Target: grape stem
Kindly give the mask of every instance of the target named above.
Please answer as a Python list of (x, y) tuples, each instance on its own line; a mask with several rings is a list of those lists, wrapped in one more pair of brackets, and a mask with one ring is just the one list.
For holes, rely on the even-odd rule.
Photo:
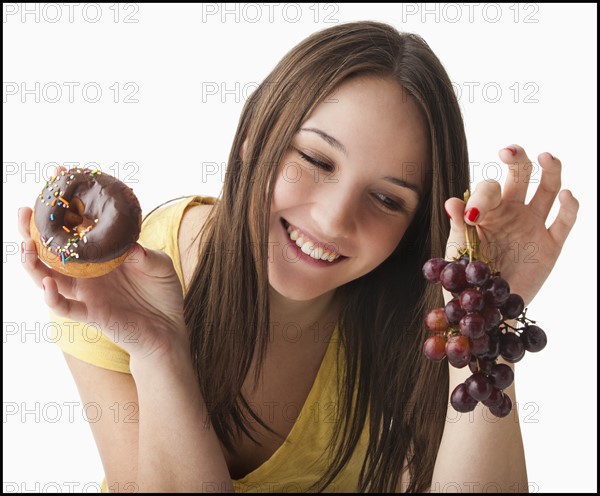
[[(492, 263), (481, 251), (481, 245), (476, 226), (465, 224), (466, 253), (469, 257), (469, 262), (476, 260), (481, 260), (488, 264), (493, 272), (496, 271)], [(464, 193), (464, 199), (466, 205), (470, 197), (470, 191), (468, 188)]]

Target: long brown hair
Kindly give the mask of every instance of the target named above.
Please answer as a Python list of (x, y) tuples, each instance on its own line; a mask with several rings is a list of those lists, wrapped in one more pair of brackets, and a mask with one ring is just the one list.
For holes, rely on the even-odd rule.
[[(258, 354), (255, 381), (259, 377), (269, 338), (269, 313), (267, 263), (267, 246), (271, 200), (278, 166), (291, 141), (313, 109), (347, 78), (359, 75), (372, 75), (394, 79), (418, 104), (428, 126), (430, 144), (427, 189), (416, 215), (394, 253), (373, 271), (337, 289), (343, 303), (339, 321), (339, 345), (346, 357), (340, 401), (340, 416), (331, 445), (336, 451), (332, 464), (312, 488), (321, 491), (332, 482), (351, 457), (368, 418), (369, 443), (356, 490), (362, 492), (393, 491), (399, 483), (404, 460), (408, 462), (411, 483), (402, 489), (412, 492), (429, 488), (445, 421), (448, 393), (448, 363), (435, 364), (424, 358), (421, 349), (427, 333), (422, 323), (425, 309), (444, 305), (439, 287), (426, 284), (420, 269), (430, 256), (443, 256), (450, 226), (442, 203), (451, 196), (461, 196), (469, 184), (467, 145), (461, 113), (448, 74), (424, 40), (415, 34), (401, 33), (387, 24), (369, 21), (341, 24), (315, 33), (293, 48), (250, 96), (243, 109), (231, 149), (221, 201), (212, 211), (203, 233), (199, 262), (185, 299), (185, 314), (190, 333), (191, 351), (212, 424), (223, 445), (234, 454), (234, 442), (242, 432), (253, 440), (251, 423), (256, 422), (270, 430), (252, 410), (240, 391), (256, 349)], [(244, 161), (239, 157), (245, 140)]]

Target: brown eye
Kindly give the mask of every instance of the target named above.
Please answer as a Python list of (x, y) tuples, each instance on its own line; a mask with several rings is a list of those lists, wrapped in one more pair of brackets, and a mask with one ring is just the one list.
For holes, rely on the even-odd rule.
[(319, 161), (309, 156), (302, 152), (298, 151), (299, 154), (302, 159), (307, 162), (314, 166), (318, 167), (325, 170), (329, 172), (333, 172), (333, 166), (329, 164)]
[(374, 195), (378, 198), (380, 203), (386, 208), (393, 211), (401, 211), (405, 210), (404, 205), (400, 204), (388, 197), (384, 195), (375, 193), (377, 194)]

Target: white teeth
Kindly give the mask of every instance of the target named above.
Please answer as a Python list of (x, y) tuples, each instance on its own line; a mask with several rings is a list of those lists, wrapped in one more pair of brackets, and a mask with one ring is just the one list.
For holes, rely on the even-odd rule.
[(319, 246), (315, 246), (313, 242), (309, 240), (305, 240), (300, 232), (288, 225), (287, 230), (291, 240), (295, 242), (298, 247), (300, 247), (301, 251), (306, 254), (317, 260), (322, 260), (332, 262), (341, 256), (333, 252), (330, 252)]
[(316, 247), (311, 251), (310, 256), (318, 260), (321, 259), (322, 253), (323, 255), (323, 248), (321, 247)]
[(301, 251), (306, 254), (309, 255), (310, 255), (314, 248), (314, 244), (310, 241), (308, 241), (301, 246)]

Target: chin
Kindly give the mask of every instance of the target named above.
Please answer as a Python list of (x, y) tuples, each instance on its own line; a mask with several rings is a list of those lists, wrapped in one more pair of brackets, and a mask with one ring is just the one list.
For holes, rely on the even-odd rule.
[(316, 288), (314, 284), (306, 284), (308, 285), (300, 284), (290, 284), (288, 280), (274, 280), (269, 276), (269, 285), (271, 289), (286, 298), (295, 301), (310, 301), (326, 293), (335, 289), (330, 287), (322, 288)]

